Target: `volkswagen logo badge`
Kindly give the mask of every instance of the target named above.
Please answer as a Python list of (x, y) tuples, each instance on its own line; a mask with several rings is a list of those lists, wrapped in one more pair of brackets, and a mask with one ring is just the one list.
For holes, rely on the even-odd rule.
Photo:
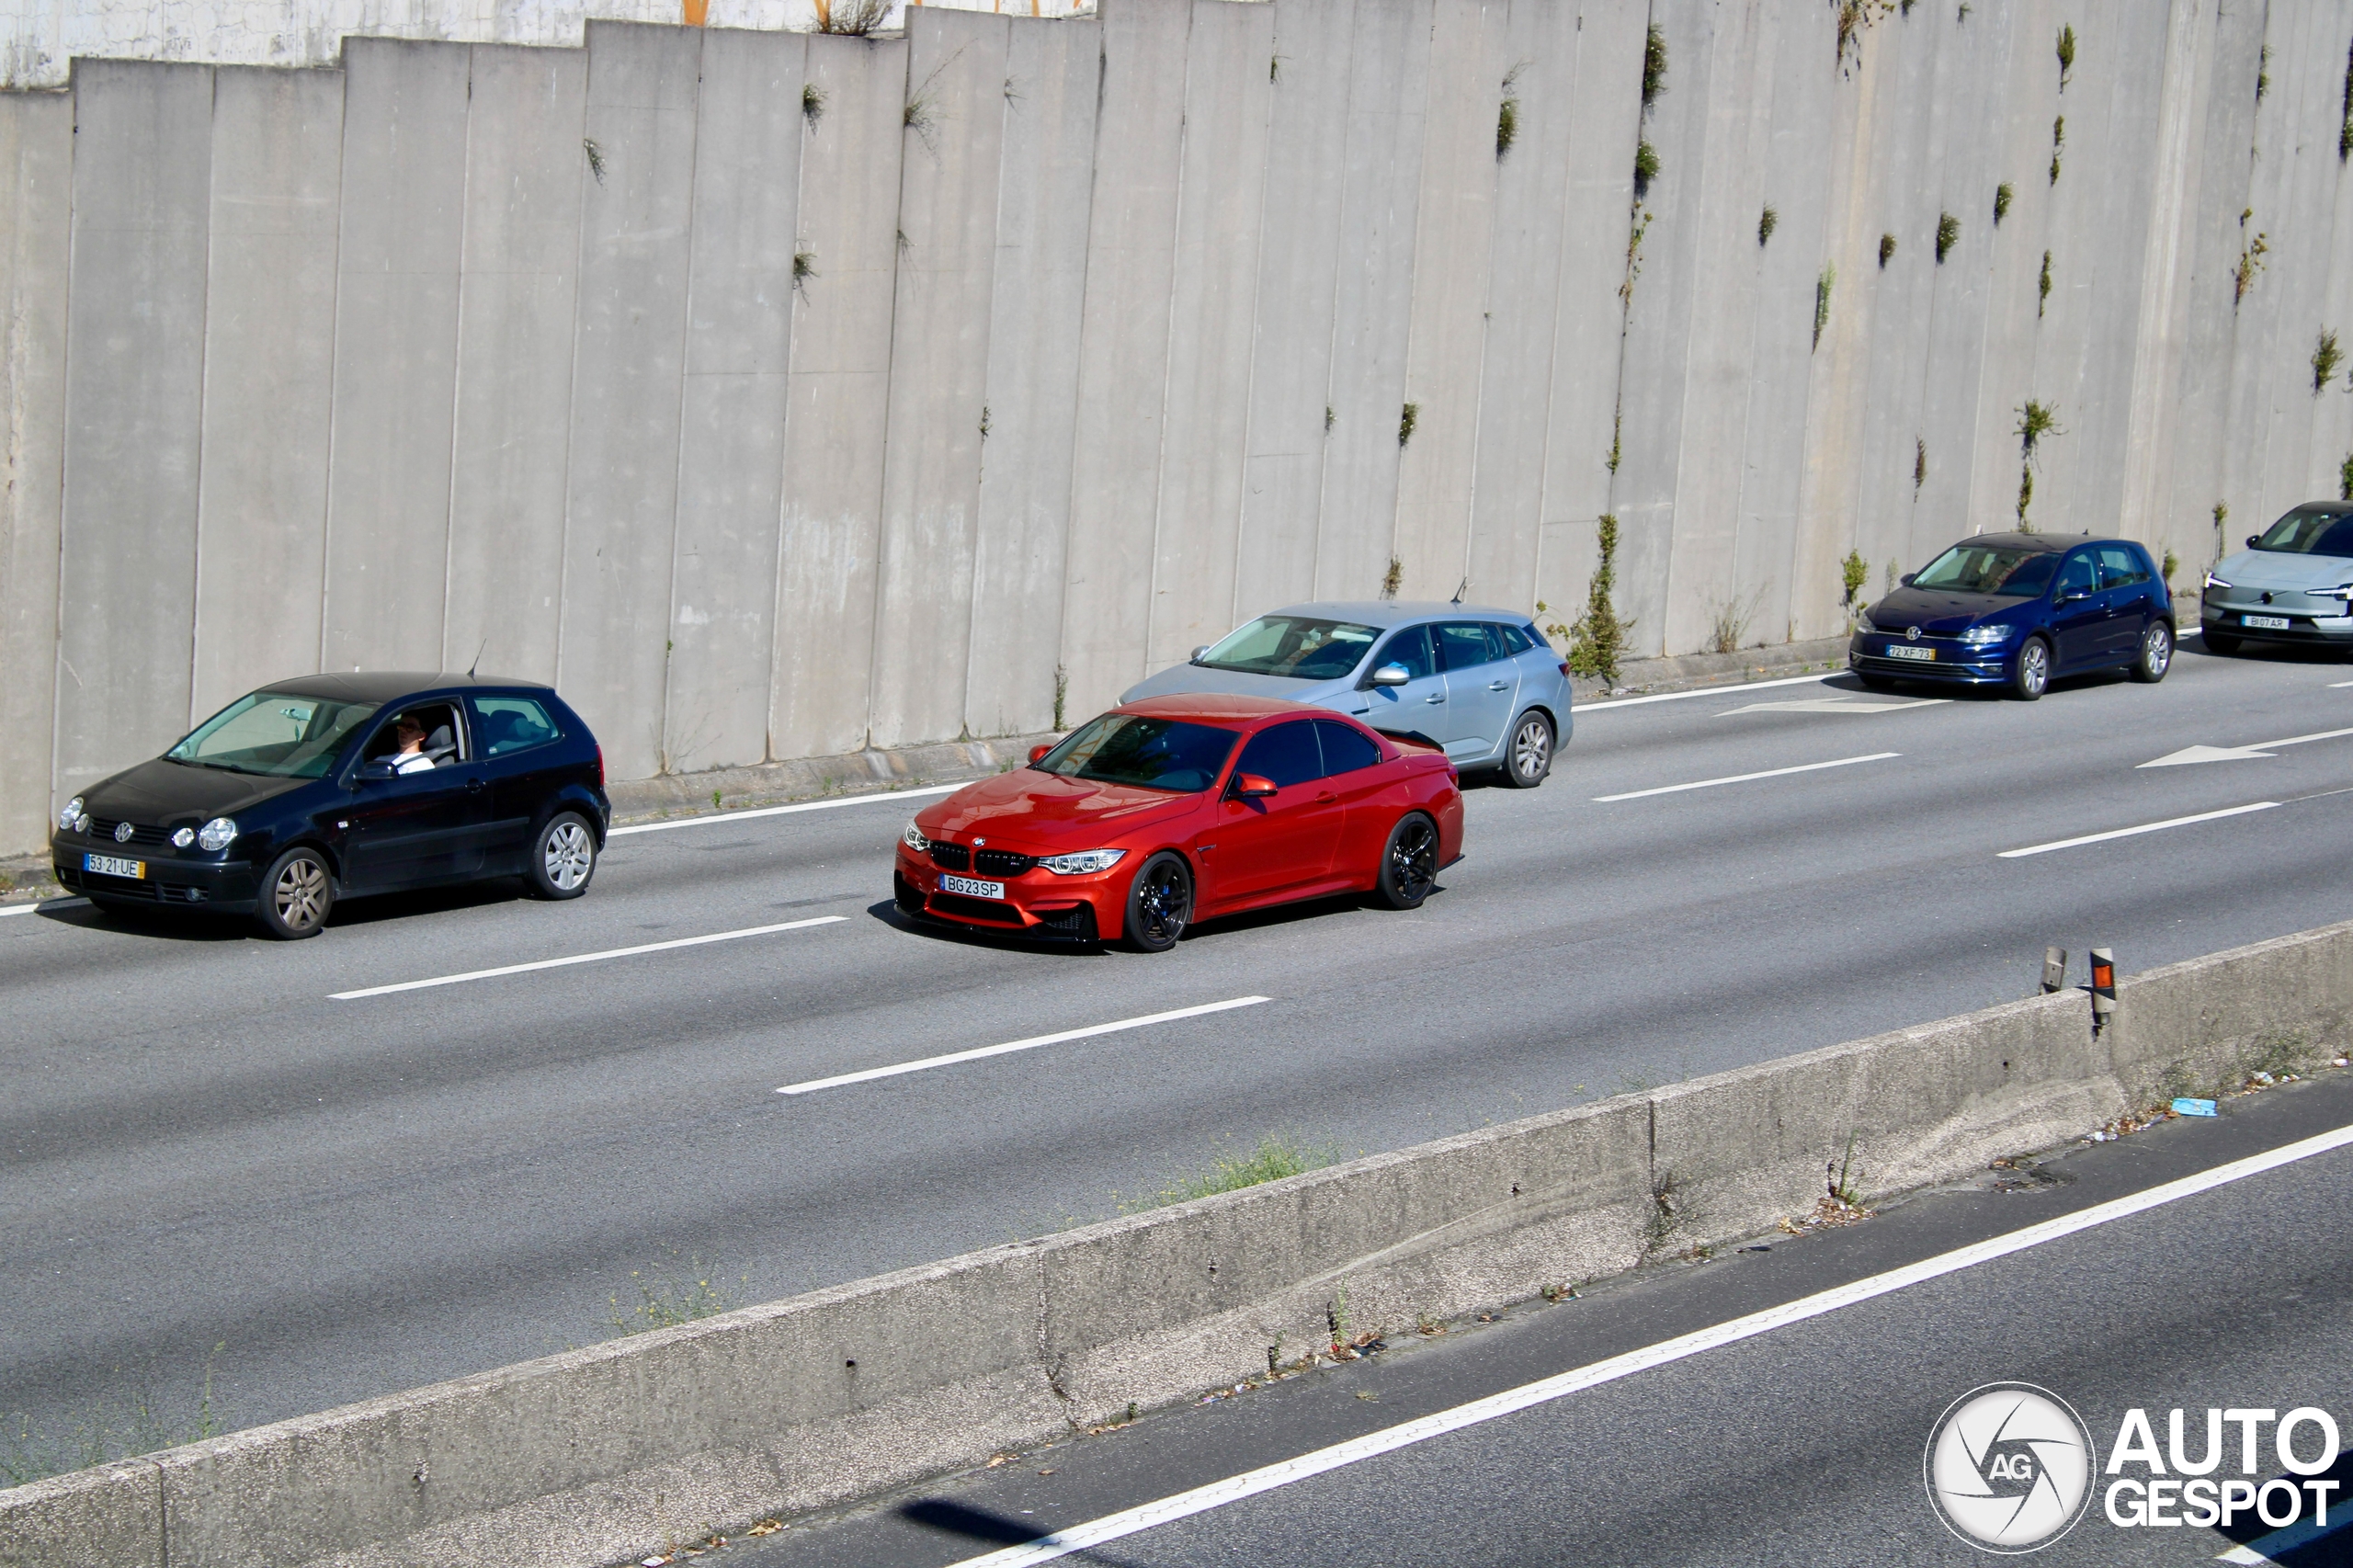
[(117, 843), (128, 843), (132, 836), (134, 830), (132, 824), (126, 820), (118, 824), (113, 835)]
[(1920, 636), (1920, 627), (1914, 625), (1907, 628), (1905, 634), (1907, 641), (1917, 642)]

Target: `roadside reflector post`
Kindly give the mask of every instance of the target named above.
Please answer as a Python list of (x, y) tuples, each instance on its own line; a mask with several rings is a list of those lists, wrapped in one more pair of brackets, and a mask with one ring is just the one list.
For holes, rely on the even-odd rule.
[(2046, 950), (2042, 970), (2041, 987), (2042, 994), (2052, 994), (2063, 990), (2068, 960), (2067, 949), (2050, 946)]
[(2107, 1024), (2117, 1006), (2114, 960), (2111, 949), (2095, 948), (2089, 950), (2094, 1033), (2097, 1034)]

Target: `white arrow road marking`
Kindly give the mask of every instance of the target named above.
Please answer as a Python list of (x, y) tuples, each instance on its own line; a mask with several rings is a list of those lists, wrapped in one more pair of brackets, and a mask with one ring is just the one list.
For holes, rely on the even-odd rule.
[(2221, 747), (2195, 745), (2138, 766), (2143, 768), (2268, 757), (2276, 749), (2353, 734), (2353, 728), (2317, 733), (2238, 747)]
[(1787, 712), (1874, 713), (1886, 712), (1950, 702), (1949, 699), (1904, 699), (1868, 700), (1850, 696), (1827, 696), (1816, 698), (1752, 704), (1738, 710), (1726, 710), (1716, 716), (1729, 716), (1765, 711)]

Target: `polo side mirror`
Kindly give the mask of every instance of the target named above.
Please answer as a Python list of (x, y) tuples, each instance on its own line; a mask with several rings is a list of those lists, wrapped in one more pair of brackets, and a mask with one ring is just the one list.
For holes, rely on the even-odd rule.
[(1900, 586), (1908, 587), (1914, 584), (1916, 574), (1904, 574), (1900, 579)]
[(1236, 797), (1266, 797), (1277, 793), (1277, 786), (1272, 780), (1262, 776), (1245, 773), (1235, 776), (1233, 792)]
[(1401, 664), (1392, 663), (1383, 665), (1373, 671), (1370, 678), (1373, 686), (1394, 687), (1408, 684), (1412, 678), (1411, 672)]

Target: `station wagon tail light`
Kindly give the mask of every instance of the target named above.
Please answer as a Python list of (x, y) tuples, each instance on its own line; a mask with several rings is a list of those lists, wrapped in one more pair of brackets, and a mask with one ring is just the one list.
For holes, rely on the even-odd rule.
[(1038, 863), (1049, 870), (1061, 875), (1089, 874), (1108, 869), (1120, 859), (1126, 852), (1120, 849), (1096, 849), (1042, 858)]
[(931, 842), (919, 830), (914, 819), (910, 819), (903, 834), (903, 843), (917, 854), (928, 853)]
[(1564, 678), (1569, 676), (1571, 672), (1569, 664), (1565, 661), (1561, 661), (1558, 665), (1559, 674)]
[(239, 835), (239, 828), (233, 819), (225, 817), (218, 817), (206, 823), (196, 835), (199, 846), (208, 851), (218, 851), (225, 848)]
[(58, 818), (58, 825), (61, 831), (75, 831), (83, 814), (85, 802), (83, 797), (75, 796), (61, 810)]

